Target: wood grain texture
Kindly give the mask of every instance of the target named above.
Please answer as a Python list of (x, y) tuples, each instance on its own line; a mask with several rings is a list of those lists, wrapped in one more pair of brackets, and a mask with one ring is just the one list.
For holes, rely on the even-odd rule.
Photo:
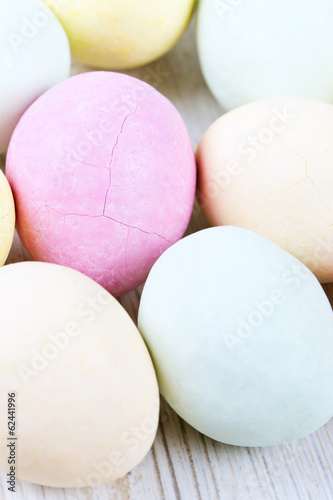
[[(5, 472), (0, 472), (0, 500), (20, 499), (33, 500), (198, 500), (267, 500), (333, 500), (333, 420), (309, 437), (284, 446), (251, 449), (224, 445), (207, 438), (196, 431), (179, 418), (166, 403), (162, 400), (161, 420), (154, 446), (143, 462), (124, 478), (100, 487), (80, 490), (46, 488), (19, 481), (16, 495), (7, 491)], [(205, 84), (200, 71), (195, 47), (194, 26), (193, 22), (178, 46), (162, 59), (148, 66), (127, 72), (152, 84), (172, 101), (181, 113), (187, 125), (195, 148), (207, 127), (222, 114), (222, 110), (214, 100)], [(135, 321), (142, 287), (120, 298), (121, 303)], [(190, 233), (209, 226), (196, 205), (188, 231)], [(7, 263), (29, 259), (17, 236)], [(90, 69), (73, 63), (73, 75)], [(333, 283), (324, 287), (330, 299), (333, 299)]]

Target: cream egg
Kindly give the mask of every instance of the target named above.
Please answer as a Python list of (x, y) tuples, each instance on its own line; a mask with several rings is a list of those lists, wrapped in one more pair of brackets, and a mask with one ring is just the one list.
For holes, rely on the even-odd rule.
[[(74, 487), (95, 486), (121, 477), (138, 464), (148, 452), (155, 437), (159, 412), (159, 394), (152, 362), (139, 332), (126, 312), (115, 299), (98, 284), (75, 270), (51, 264), (32, 262), (25, 262), (6, 266), (0, 269), (0, 312), (1, 316), (0, 339), (0, 436), (3, 443), (11, 443), (13, 450), (3, 445), (0, 450), (0, 467), (9, 472), (8, 455), (16, 450), (16, 473), (18, 478), (43, 485), (58, 487)], [(13, 420), (8, 418), (7, 401), (11, 402), (10, 409), (15, 412)]]

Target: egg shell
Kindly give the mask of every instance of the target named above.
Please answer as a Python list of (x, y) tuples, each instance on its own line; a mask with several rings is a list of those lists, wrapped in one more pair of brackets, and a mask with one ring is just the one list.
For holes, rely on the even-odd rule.
[(289, 0), (201, 0), (199, 4), (197, 26), (197, 42), (200, 61), (204, 76), (210, 89), (225, 110), (230, 110), (249, 102), (265, 98), (283, 96), (295, 96), (313, 98), (333, 103), (333, 10), (331, 0), (293, 0), (292, 4)]
[(0, 266), (2, 266), (5, 262), (9, 253), (13, 241), (15, 226), (15, 209), (13, 197), (10, 187), (6, 178), (2, 171), (0, 169)]
[[(26, 262), (3, 267), (0, 271), (0, 308), (1, 316), (0, 339), (0, 395), (0, 438), (5, 443), (7, 436), (7, 393), (16, 393), (16, 431), (19, 465), (18, 478), (43, 485), (58, 487), (75, 487), (92, 486), (119, 478), (138, 464), (149, 450), (156, 432), (159, 409), (159, 398), (156, 378), (149, 354), (137, 329), (127, 313), (113, 297), (97, 284), (77, 271), (53, 264)], [(0, 452), (0, 467), (8, 470), (7, 448), (2, 446)]]
[(161, 393), (180, 416), (202, 433), (221, 442), (242, 446), (261, 446), (282, 444), (309, 434), (327, 422), (333, 416), (333, 315), (327, 297), (315, 277), (302, 263), (270, 241), (254, 233), (236, 227), (218, 227), (201, 231), (185, 238), (166, 251), (152, 268), (144, 288), (139, 311), (139, 327), (153, 359)]
[(6, 172), (14, 192), (17, 208), (17, 227), (23, 242), (31, 256), (36, 260), (47, 261), (72, 267), (88, 275), (110, 291), (114, 295), (120, 295), (140, 285), (145, 279), (152, 265), (165, 249), (183, 236), (189, 221), (194, 201), (196, 181), (196, 169), (193, 149), (183, 120), (171, 102), (150, 86), (134, 78), (117, 73), (93, 72), (74, 77), (48, 91), (32, 105), (22, 118), (12, 138), (6, 161)]
[(173, 47), (186, 29), (194, 7), (195, 0), (121, 0), (74, 0), (56, 3), (52, 0), (44, 0), (58, 17), (67, 32), (70, 41), (73, 57), (83, 63), (94, 67), (106, 69), (123, 69), (137, 67), (148, 63), (163, 55)]
[(333, 106), (319, 101), (299, 98), (279, 98), (259, 101), (243, 106), (224, 115), (209, 128), (201, 140), (197, 152), (197, 160), (199, 176), (198, 193), (203, 210), (212, 225), (229, 225), (240, 226), (258, 233), (270, 239), (291, 253), (308, 266), (321, 282), (329, 282), (333, 280), (333, 119)]
[(71, 59), (68, 39), (61, 25), (49, 8), (37, 0), (12, 0), (3, 7), (0, 20), (0, 58), (2, 66), (2, 76), (0, 80), (0, 154), (6, 150), (12, 133), (17, 123), (24, 112), (32, 102), (48, 89), (69, 76)]

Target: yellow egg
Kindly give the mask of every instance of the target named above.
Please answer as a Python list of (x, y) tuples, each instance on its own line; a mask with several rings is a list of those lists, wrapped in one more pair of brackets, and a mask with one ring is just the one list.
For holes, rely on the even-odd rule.
[(9, 253), (13, 240), (15, 224), (15, 211), (13, 198), (11, 190), (7, 180), (7, 179), (0, 169), (0, 265), (3, 265), (5, 262)]
[(72, 56), (81, 62), (95, 67), (107, 69), (123, 69), (137, 67), (148, 63), (163, 55), (172, 48), (182, 35), (190, 19), (195, 4), (195, 0), (63, 0), (59, 2), (52, 0), (43, 0), (51, 8), (63, 25), (70, 41)]

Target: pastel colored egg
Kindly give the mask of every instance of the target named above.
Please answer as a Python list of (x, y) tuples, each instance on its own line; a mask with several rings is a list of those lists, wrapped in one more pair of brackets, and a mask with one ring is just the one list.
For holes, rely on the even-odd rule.
[(0, 80), (0, 154), (6, 150), (12, 133), (21, 116), (31, 103), (44, 92), (54, 85), (67, 78), (70, 72), (70, 51), (67, 37), (61, 25), (52, 12), (38, 0), (12, 0), (2, 9), (0, 21), (0, 58), (2, 66), (2, 76)]
[(308, 266), (321, 282), (333, 281), (333, 106), (319, 101), (297, 98), (278, 98), (264, 100), (249, 104), (228, 113), (216, 121), (207, 131), (200, 142), (197, 153), (199, 176), (198, 192), (202, 208), (212, 225), (232, 225), (246, 228), (267, 237), (292, 254)]
[(17, 208), (17, 227), (25, 247), (35, 260), (47, 261), (72, 267), (88, 275), (106, 288), (114, 295), (121, 295), (143, 283), (152, 265), (165, 249), (183, 236), (191, 215), (195, 195), (196, 169), (193, 148), (182, 118), (171, 103), (152, 87), (134, 78), (117, 73), (95, 72), (76, 76), (54, 87), (35, 102), (24, 115), (14, 133), (7, 156), (6, 172), (13, 190)]
[(270, 241), (257, 234), (236, 227), (217, 227), (198, 232), (182, 240), (166, 251), (152, 268), (144, 288), (139, 311), (139, 327), (153, 359), (161, 392), (168, 402), (179, 415), (199, 431), (216, 440), (238, 446), (262, 446), (282, 444), (311, 433), (327, 422), (333, 416), (333, 317), (331, 307), (323, 290), (314, 276), (302, 263)]
[(333, 103), (333, 10), (331, 0), (293, 0), (292, 4), (289, 0), (200, 0), (197, 25), (197, 42), (200, 61), (204, 76), (211, 91), (224, 109), (229, 110), (255, 100), (272, 97), (285, 96), (296, 96), (317, 99)]
[(6, 260), (8, 255), (13, 241), (15, 225), (15, 209), (14, 205), (13, 196), (10, 187), (6, 178), (2, 171), (0, 169), (0, 267), (4, 264)]
[(106, 69), (123, 69), (136, 67), (144, 65), (160, 57), (173, 47), (186, 29), (194, 7), (195, 0), (121, 0), (74, 0), (56, 3), (51, 0), (43, 0), (51, 8), (63, 25), (69, 38), (73, 57), (82, 63), (95, 67)]
[[(159, 394), (152, 362), (139, 332), (126, 312), (115, 299), (96, 283), (74, 270), (46, 263), (24, 262), (3, 267), (0, 271), (0, 306), (1, 316), (0, 339), (0, 435), (3, 443), (12, 443), (11, 439), (16, 436), (16, 474), (18, 478), (42, 485), (58, 487), (76, 487), (93, 486), (119, 478), (136, 466), (148, 452), (155, 437), (159, 412)], [(9, 471), (8, 460), (10, 449), (3, 445), (0, 450), (0, 467)], [(8, 420), (7, 404), (8, 394), (13, 394), (15, 414)]]

